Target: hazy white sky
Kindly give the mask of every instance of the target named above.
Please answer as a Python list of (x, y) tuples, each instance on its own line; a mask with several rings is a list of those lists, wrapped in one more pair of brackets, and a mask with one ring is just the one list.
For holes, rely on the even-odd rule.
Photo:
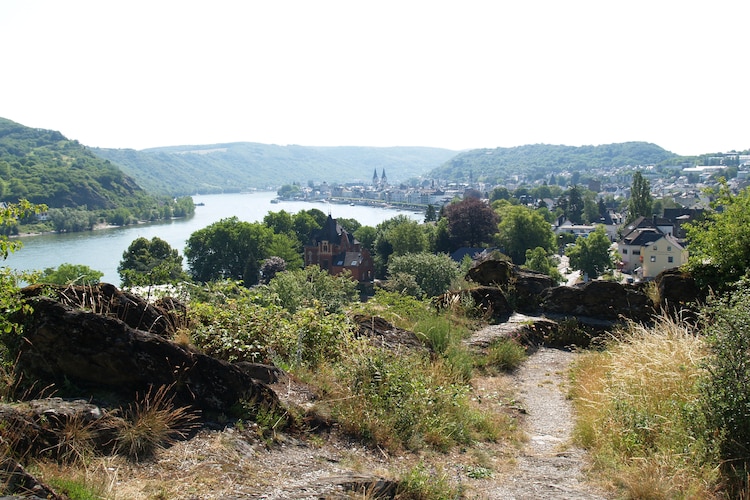
[(56, 130), (91, 147), (136, 148), (241, 141), (322, 146), (430, 146), (454, 149), (507, 147), (536, 143), (577, 145), (647, 140), (682, 155), (750, 148), (747, 21), (750, 5), (740, 1), (602, 0), (371, 1), (253, 0), (127, 0), (0, 0), (0, 115), (24, 125)]

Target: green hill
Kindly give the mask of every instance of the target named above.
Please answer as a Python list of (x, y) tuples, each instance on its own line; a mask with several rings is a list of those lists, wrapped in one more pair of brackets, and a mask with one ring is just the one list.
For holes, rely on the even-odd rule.
[(51, 208), (76, 208), (86, 206), (89, 210), (110, 209), (133, 204), (135, 200), (147, 196), (134, 180), (110, 162), (96, 156), (87, 148), (76, 141), (67, 139), (59, 132), (27, 127), (0, 117), (0, 201), (15, 202), (24, 197), (33, 203), (46, 204)]
[(128, 149), (92, 149), (97, 155), (118, 165), (142, 186), (150, 191), (174, 195), (201, 193), (234, 192), (250, 189), (276, 188), (284, 184), (299, 183), (307, 186), (308, 181), (333, 183), (370, 182), (374, 168), (381, 174), (384, 168), (391, 184), (423, 175), (456, 155), (455, 151), (437, 148), (413, 147), (315, 147), (291, 145), (284, 146), (242, 142), (223, 144), (153, 148), (139, 151)]
[(594, 169), (657, 164), (677, 159), (679, 156), (651, 143), (641, 142), (627, 142), (607, 145), (576, 147), (572, 146), (537, 144), (509, 148), (477, 149), (460, 153), (429, 173), (431, 177), (460, 182), (468, 180), (471, 174), (474, 179), (498, 184), (512, 175), (524, 175), (539, 176), (566, 171), (586, 171)]

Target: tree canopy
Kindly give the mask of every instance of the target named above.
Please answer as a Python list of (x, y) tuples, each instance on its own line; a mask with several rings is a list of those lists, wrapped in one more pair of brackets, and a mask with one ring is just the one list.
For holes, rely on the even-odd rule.
[(497, 242), (501, 250), (510, 257), (513, 262), (520, 265), (524, 263), (527, 250), (539, 247), (548, 252), (554, 250), (554, 234), (549, 224), (541, 214), (527, 207), (518, 205), (505, 205), (500, 207), (500, 222), (498, 226)]
[(603, 226), (598, 226), (595, 231), (586, 236), (579, 236), (573, 246), (566, 249), (566, 254), (569, 258), (571, 267), (579, 270), (589, 276), (589, 279), (594, 279), (599, 276), (612, 267), (611, 244)]
[(472, 197), (468, 197), (458, 202), (452, 203), (445, 207), (444, 215), (448, 222), (448, 233), (454, 250), (463, 246), (477, 247), (492, 241), (492, 237), (496, 233), (498, 217), (489, 205), (479, 199)]
[(150, 240), (140, 236), (132, 242), (124, 253), (117, 270), (120, 276), (123, 286), (129, 287), (136, 286), (143, 286), (173, 283), (187, 280), (187, 276), (183, 268), (183, 259), (176, 250), (171, 247), (168, 242), (155, 236)]
[(702, 285), (722, 289), (747, 274), (750, 266), (750, 188), (745, 188), (735, 195), (729, 189), (725, 182), (715, 194), (716, 198), (713, 205), (715, 210), (707, 215), (704, 221), (698, 221), (685, 225), (690, 251), (688, 265)]
[(633, 176), (630, 196), (627, 207), (627, 217), (626, 222), (631, 222), (641, 216), (648, 217), (652, 216), (653, 200), (650, 190), (650, 182), (644, 178), (640, 171), (636, 171)]

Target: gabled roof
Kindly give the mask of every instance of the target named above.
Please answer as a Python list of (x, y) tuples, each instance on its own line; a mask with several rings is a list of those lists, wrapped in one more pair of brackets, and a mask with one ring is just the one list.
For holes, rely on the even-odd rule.
[(649, 242), (641, 246), (645, 246), (647, 247), (659, 242), (660, 240), (664, 239), (679, 250), (683, 250), (684, 248), (679, 242), (676, 238), (671, 235), (662, 235), (662, 237), (655, 240)]
[(619, 243), (621, 244), (635, 246), (644, 246), (655, 241), (657, 241), (666, 235), (656, 228), (636, 228), (622, 238)]
[(350, 244), (354, 244), (357, 242), (354, 237), (350, 234), (332, 218), (330, 214), (329, 214), (323, 227), (315, 234), (314, 239), (316, 241), (320, 241), (339, 242), (342, 236), (345, 235)]

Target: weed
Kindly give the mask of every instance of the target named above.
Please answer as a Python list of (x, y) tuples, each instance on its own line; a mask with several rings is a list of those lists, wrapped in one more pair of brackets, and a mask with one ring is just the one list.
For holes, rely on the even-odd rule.
[(501, 337), (493, 341), (486, 349), (484, 353), (477, 356), (475, 360), (476, 366), (488, 374), (496, 374), (502, 372), (507, 372), (515, 370), (527, 357), (526, 349), (520, 343), (513, 339), (506, 337)]
[(156, 451), (175, 442), (177, 439), (184, 438), (186, 434), (195, 424), (197, 416), (185, 407), (175, 408), (173, 404), (174, 396), (169, 396), (170, 386), (161, 386), (154, 393), (151, 388), (142, 399), (131, 404), (125, 412), (125, 418), (120, 429), (118, 428), (117, 449), (132, 459), (138, 460), (152, 456)]
[(462, 488), (451, 486), (448, 476), (444, 472), (430, 469), (423, 464), (419, 464), (406, 472), (399, 482), (395, 498), (403, 500), (451, 500), (457, 498), (461, 498), (462, 492)]

